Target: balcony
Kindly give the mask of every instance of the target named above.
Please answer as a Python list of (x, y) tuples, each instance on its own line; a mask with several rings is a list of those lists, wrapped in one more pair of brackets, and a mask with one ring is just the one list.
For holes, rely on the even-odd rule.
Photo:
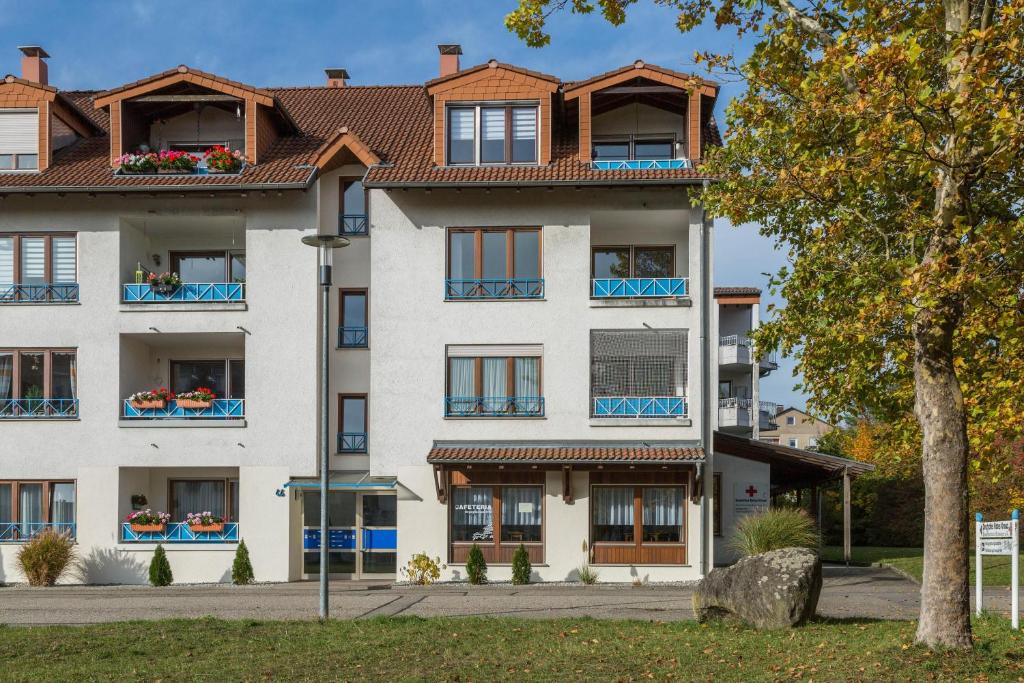
[(225, 522), (222, 531), (194, 532), (188, 524), (183, 522), (166, 524), (161, 531), (155, 531), (137, 532), (132, 530), (130, 523), (124, 521), (121, 525), (121, 543), (237, 543), (239, 539), (239, 523)]
[(596, 418), (684, 418), (688, 416), (688, 407), (685, 398), (676, 396), (662, 397), (629, 397), (604, 396), (593, 398), (592, 416)]
[(42, 303), (55, 304), (77, 303), (79, 299), (79, 283), (52, 283), (50, 284), (6, 284), (0, 285), (0, 304), (38, 304)]
[(368, 345), (368, 328), (364, 326), (341, 326), (338, 331), (338, 348), (366, 348)]
[(618, 160), (596, 160), (591, 162), (591, 169), (596, 170), (667, 170), (692, 169), (692, 164), (689, 159), (658, 159), (654, 160), (634, 159), (622, 159)]
[(338, 442), (337, 447), (337, 453), (367, 453), (367, 434), (364, 432), (342, 432), (337, 435)]
[(719, 344), (719, 365), (724, 366), (747, 365), (751, 365), (751, 351), (752, 345), (749, 339), (742, 335), (729, 335), (720, 337)]
[(16, 399), (0, 399), (0, 419), (76, 419), (79, 415), (79, 400), (67, 398), (18, 398)]
[(241, 419), (245, 418), (244, 399), (213, 399), (208, 407), (200, 408), (185, 408), (178, 405), (178, 400), (165, 401), (162, 407), (142, 408), (137, 407), (127, 398), (123, 402), (122, 418), (128, 420), (228, 420)]
[(513, 279), (445, 279), (445, 300), (504, 299), (541, 299), (544, 294), (544, 278), (517, 278)]
[(469, 418), (478, 417), (540, 417), (544, 415), (544, 397), (492, 397), (470, 396), (453, 396), (445, 398), (445, 417)]
[(598, 278), (592, 280), (591, 297), (597, 299), (628, 298), (662, 298), (685, 297), (688, 293), (688, 278), (646, 278)]
[(339, 214), (339, 234), (343, 236), (367, 236), (369, 227), (368, 218), (367, 214)]
[(53, 522), (6, 522), (0, 524), (0, 543), (21, 542), (27, 541), (47, 529), (51, 529), (61, 533), (69, 533), (72, 539), (76, 537), (76, 523), (72, 522), (67, 523)]
[(211, 303), (245, 302), (245, 284), (241, 282), (223, 283), (193, 283), (189, 282), (173, 287), (158, 289), (146, 283), (140, 284), (123, 284), (122, 301), (128, 303)]
[[(737, 431), (751, 431), (753, 426), (753, 418), (752, 411), (753, 403), (750, 399), (730, 397), (719, 400), (719, 428), (724, 430)], [(760, 401), (758, 407), (758, 426), (760, 430), (776, 429), (776, 420), (777, 404), (765, 401)]]

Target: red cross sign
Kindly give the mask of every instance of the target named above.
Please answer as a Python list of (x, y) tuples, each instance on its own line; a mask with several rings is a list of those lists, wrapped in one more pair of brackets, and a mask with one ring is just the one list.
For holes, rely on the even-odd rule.
[(752, 485), (750, 485), (745, 491), (748, 497), (754, 497), (758, 492), (758, 490)]

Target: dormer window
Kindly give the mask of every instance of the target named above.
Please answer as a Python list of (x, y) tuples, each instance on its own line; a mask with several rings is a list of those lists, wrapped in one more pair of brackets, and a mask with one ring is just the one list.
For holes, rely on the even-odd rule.
[(476, 105), (451, 106), (447, 108), (447, 165), (537, 164), (538, 156), (538, 107), (534, 105), (508, 104), (498, 105)]
[(39, 133), (39, 115), (37, 109), (0, 109), (0, 171), (21, 171), (38, 169)]

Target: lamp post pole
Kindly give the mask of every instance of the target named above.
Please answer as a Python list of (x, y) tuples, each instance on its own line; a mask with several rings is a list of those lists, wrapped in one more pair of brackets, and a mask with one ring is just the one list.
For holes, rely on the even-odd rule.
[(349, 240), (340, 236), (328, 235), (308, 235), (301, 240), (304, 244), (318, 248), (319, 280), (321, 293), (320, 388), (320, 553), (319, 620), (326, 621), (329, 615), (328, 582), (329, 546), (328, 497), (330, 464), (329, 405), (330, 293), (332, 282), (332, 263), (333, 249), (348, 246)]

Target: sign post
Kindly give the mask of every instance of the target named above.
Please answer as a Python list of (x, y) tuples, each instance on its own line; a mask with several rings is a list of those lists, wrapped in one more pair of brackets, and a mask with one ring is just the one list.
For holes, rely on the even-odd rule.
[(982, 569), (983, 557), (987, 555), (1009, 555), (1011, 559), (1011, 621), (1013, 630), (1019, 629), (1019, 510), (1013, 510), (1010, 520), (1000, 521), (984, 522), (982, 513), (976, 513), (976, 614), (981, 615), (983, 599), (983, 586)]

